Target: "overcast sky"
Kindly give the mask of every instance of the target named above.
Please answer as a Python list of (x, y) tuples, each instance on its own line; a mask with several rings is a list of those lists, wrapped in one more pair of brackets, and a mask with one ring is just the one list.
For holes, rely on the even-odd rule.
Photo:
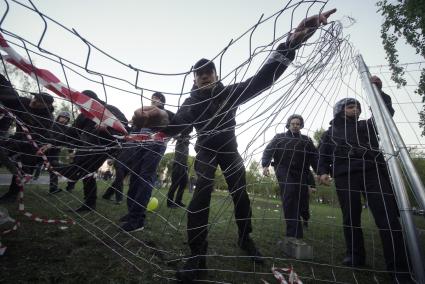
[[(168, 93), (167, 100), (170, 109), (175, 111), (177, 106), (182, 100), (178, 94), (189, 91), (194, 76), (174, 75), (187, 73), (195, 62), (202, 57), (214, 58), (232, 39), (236, 39), (256, 23), (263, 13), (265, 19), (286, 6), (288, 1), (270, 0), (266, 1), (226, 0), (207, 1), (203, 0), (168, 1), (163, 0), (149, 1), (117, 1), (99, 0), (83, 1), (45, 0), (41, 1), (33, 0), (37, 9), (68, 28), (73, 28), (84, 38), (105, 52), (114, 59), (92, 50), (88, 66), (90, 70), (123, 78), (134, 84), (137, 74), (128, 65), (147, 71), (169, 75), (151, 75), (139, 72), (138, 86), (150, 90), (156, 90)], [(344, 26), (343, 35), (349, 37), (354, 47), (364, 58), (368, 66), (387, 64), (381, 43), (380, 34), (381, 17), (377, 12), (376, 1), (368, 0), (336, 0), (327, 2), (325, 9), (338, 8), (337, 13), (332, 16), (331, 20), (340, 20)], [(48, 20), (48, 28), (40, 47), (85, 67), (88, 49), (81, 39)], [(44, 29), (44, 23), (37, 14), (9, 0), (10, 5), (8, 14), (1, 27), (37, 44)], [(130, 119), (132, 113), (140, 104), (140, 96), (106, 88), (106, 99), (102, 85), (93, 83), (67, 70), (67, 78), (73, 88), (78, 90), (93, 89), (102, 97), (120, 108)], [(311, 15), (318, 12), (324, 5), (317, 3), (304, 3), (283, 13), (277, 22), (276, 35), (280, 36), (289, 31), (291, 24), (291, 13), (294, 9), (294, 24), (298, 23), (306, 14)], [(249, 58), (249, 36), (246, 36), (223, 55), (222, 74), (227, 74), (240, 64)], [(396, 120), (403, 122), (402, 127), (410, 123), (410, 131), (404, 134), (411, 144), (421, 144), (424, 140), (418, 136), (417, 115), (420, 105), (403, 105), (408, 116), (404, 115), (402, 110), (396, 108)], [(268, 21), (258, 27), (252, 38), (252, 47), (269, 44), (273, 38), (273, 21)], [(323, 112), (321, 118), (310, 122), (305, 132), (311, 135), (314, 130), (321, 127), (327, 127), (327, 123), (331, 117), (331, 107), (325, 109), (304, 109), (302, 114), (308, 116), (313, 112)], [(63, 80), (64, 76), (60, 65), (33, 55), (37, 66), (50, 70)], [(408, 46), (400, 45), (401, 62), (414, 62), (421, 61)], [(412, 93), (414, 89), (409, 89), (410, 96), (403, 98), (395, 87), (386, 90), (393, 98), (394, 102), (419, 101)], [(240, 128), (239, 149), (244, 152), (252, 134), (245, 128)], [(138, 94), (142, 93), (129, 84), (105, 78), (106, 82)], [(283, 127), (265, 131), (265, 143), (277, 131), (285, 131)], [(75, 67), (76, 71), (89, 78), (99, 81), (101, 76), (92, 75)], [(6, 10), (5, 2), (0, 3), (0, 14)], [(238, 124), (247, 117), (242, 114), (238, 119)], [(143, 95), (150, 97), (151, 92), (144, 90)], [(247, 70), (253, 75), (258, 67)], [(19, 0), (26, 5), (31, 6), (29, 2)], [(24, 56), (23, 49), (16, 49)], [(385, 71), (374, 69), (379, 73)], [(292, 0), (291, 5), (298, 3)]]

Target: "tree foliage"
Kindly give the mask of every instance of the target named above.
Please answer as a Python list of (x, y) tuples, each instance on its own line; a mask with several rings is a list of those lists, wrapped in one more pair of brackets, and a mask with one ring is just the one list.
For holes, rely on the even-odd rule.
[(317, 146), (320, 142), (321, 138), (325, 131), (325, 129), (321, 128), (317, 130), (316, 130), (313, 135), (314, 140), (315, 140)]
[[(399, 40), (403, 38), (407, 44), (413, 47), (418, 55), (425, 59), (425, 0), (411, 0), (399, 1), (391, 3), (387, 0), (381, 0), (377, 2), (378, 10), (384, 19), (381, 29), (381, 36), (383, 44), (392, 73), (391, 77), (399, 86), (407, 84), (404, 78), (404, 68), (399, 65), (399, 55), (396, 45)], [(415, 92), (421, 96), (424, 103), (425, 103), (425, 69), (423, 67), (418, 87)], [(425, 136), (425, 105), (419, 115), (420, 119), (419, 125), (423, 130), (422, 135)]]
[(21, 70), (5, 61), (1, 69), (0, 68), (0, 73), (4, 75), (8, 79), (19, 94), (19, 95), (29, 97), (29, 92), (36, 92), (43, 91), (44, 87), (38, 84), (30, 77)]

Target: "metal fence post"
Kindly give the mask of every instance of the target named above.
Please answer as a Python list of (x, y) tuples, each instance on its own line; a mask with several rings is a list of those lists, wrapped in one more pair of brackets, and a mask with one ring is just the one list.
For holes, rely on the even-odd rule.
[[(370, 81), (370, 73), (361, 55), (357, 55), (357, 60), (361, 77), (362, 83), (370, 100), (372, 111), (379, 134), (379, 138), (381, 142), (385, 154), (389, 156), (387, 162), (393, 183), (394, 187), (394, 192), (400, 211), (400, 215), (402, 222), (405, 239), (410, 255), (411, 263), (416, 280), (420, 283), (425, 283), (425, 276), (423, 255), (422, 254), (417, 231), (413, 222), (410, 205), (402, 176), (401, 170), (396, 159), (393, 145), (384, 118), (390, 116), (383, 102), (379, 100), (381, 94), (374, 89)], [(384, 105), (384, 107), (380, 108), (380, 104)], [(382, 114), (387, 112), (386, 117)]]

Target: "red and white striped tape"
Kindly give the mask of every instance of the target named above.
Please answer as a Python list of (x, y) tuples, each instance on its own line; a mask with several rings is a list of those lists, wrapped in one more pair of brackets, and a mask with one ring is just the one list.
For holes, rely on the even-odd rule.
[(70, 219), (63, 220), (61, 219), (52, 219), (42, 218), (30, 212), (26, 211), (25, 212), (24, 197), (24, 188), (19, 176), (16, 177), (17, 181), (18, 186), (19, 185), (18, 206), (18, 211), (24, 215), (25, 216), (36, 222), (48, 224), (66, 224), (75, 225), (76, 223), (74, 220)]
[[(297, 274), (294, 270), (292, 266), (289, 268), (276, 268), (273, 266), (271, 270), (273, 274), (273, 275), (279, 282), (279, 284), (302, 284), (302, 282), (299, 278)], [(288, 274), (288, 279), (287, 281), (283, 273), (286, 273), (284, 274)], [(268, 283), (267, 282), (263, 280), (264, 283)], [(280, 271), (284, 272), (282, 273)]]
[[(37, 222), (45, 223), (50, 224), (75, 224), (75, 221), (70, 219), (66, 220), (41, 218), (25, 210), (23, 199), (24, 195), (24, 184), (28, 183), (31, 180), (32, 176), (24, 173), (22, 170), (22, 164), (18, 161), (17, 166), (18, 175), (16, 177), (16, 182), (19, 188), (18, 205), (18, 211), (24, 215)], [(14, 119), (16, 123), (20, 125), (30, 143), (34, 146), (37, 152), (40, 148), (31, 135), (29, 130), (21, 120), (17, 118), (14, 114), (5, 109), (0, 104), (0, 109), (3, 109), (10, 117)], [(52, 169), (44, 152), (41, 156), (45, 164), (51, 171)], [(91, 173), (82, 178), (86, 178), (94, 173)], [(53, 171), (55, 174), (60, 175), (57, 171)]]
[(74, 90), (61, 82), (56, 76), (46, 69), (41, 69), (36, 67), (14, 50), (7, 42), (0, 32), (0, 50), (3, 50), (7, 55), (2, 56), (6, 61), (14, 65), (30, 76), (45, 87), (59, 96), (67, 99), (80, 107), (82, 113), (93, 121), (101, 126), (107, 126), (113, 128), (121, 133), (128, 134), (123, 124), (107, 109), (99, 102), (80, 92)]

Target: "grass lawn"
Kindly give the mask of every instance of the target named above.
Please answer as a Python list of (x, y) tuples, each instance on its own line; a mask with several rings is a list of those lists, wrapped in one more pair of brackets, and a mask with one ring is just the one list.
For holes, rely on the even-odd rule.
[[(163, 283), (172, 282), (175, 272), (183, 263), (181, 258), (188, 254), (188, 247), (186, 243), (186, 214), (184, 209), (167, 209), (164, 197), (167, 189), (155, 190), (153, 195), (159, 199), (159, 206), (155, 212), (147, 214), (145, 230), (131, 234), (124, 233), (117, 228), (117, 220), (127, 212), (126, 204), (116, 205), (111, 202), (99, 198), (96, 212), (79, 215), (66, 211), (79, 206), (82, 196), (81, 181), (72, 194), (64, 192), (49, 197), (46, 186), (30, 185), (26, 186), (25, 202), (26, 210), (41, 217), (58, 218), (74, 218), (78, 225), (56, 225), (36, 223), (21, 215), (17, 215), (16, 204), (4, 205), (12, 217), (18, 217), (21, 222), (20, 228), (16, 231), (1, 237), (2, 243), (8, 247), (5, 255), (0, 257), (0, 283), (32, 282), (37, 283)], [(375, 279), (382, 283), (387, 283), (390, 279), (383, 271), (385, 267), (380, 239), (371, 215), (366, 208), (363, 214), (363, 224), (367, 255), (367, 266), (361, 269), (351, 269), (339, 265), (345, 253), (341, 224), (340, 208), (311, 202), (311, 219), (309, 228), (305, 233), (305, 241), (313, 246), (314, 256), (313, 260), (301, 261), (289, 258), (283, 254), (277, 243), (284, 236), (285, 228), (279, 200), (251, 196), (253, 212), (253, 238), (263, 254), (267, 258), (264, 265), (254, 265), (236, 245), (237, 231), (233, 215), (233, 203), (226, 192), (215, 192), (211, 203), (208, 260), (208, 281), (224, 283), (262, 283), (262, 279), (272, 283), (278, 283), (271, 274), (271, 267), (293, 267), (305, 283), (315, 283), (323, 281), (335, 281), (341, 283), (374, 283)], [(99, 197), (107, 184), (99, 181)], [(421, 229), (425, 228), (422, 218), (415, 221)], [(188, 204), (192, 195), (186, 192), (184, 203)], [(0, 232), (8, 226), (0, 225)], [(7, 188), (2, 185), (0, 194)]]

